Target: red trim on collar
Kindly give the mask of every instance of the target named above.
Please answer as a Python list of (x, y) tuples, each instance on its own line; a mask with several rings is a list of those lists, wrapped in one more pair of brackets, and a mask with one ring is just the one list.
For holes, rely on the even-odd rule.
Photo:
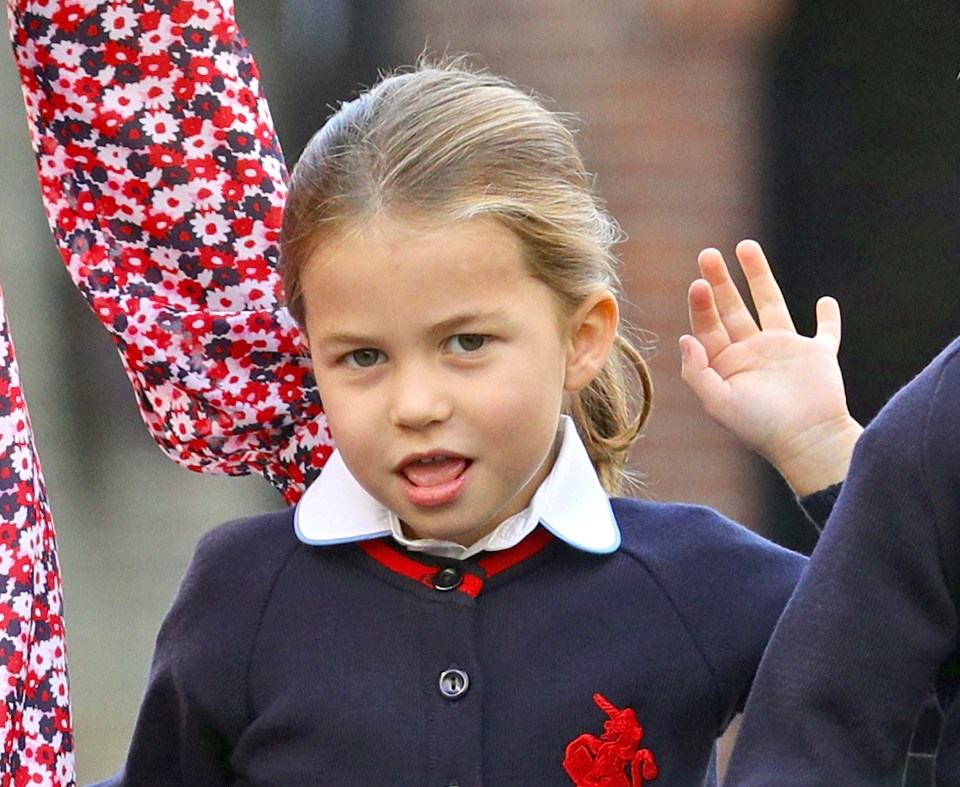
[(484, 585), (484, 580), (480, 577), (476, 575), (468, 573), (464, 573), (463, 583), (456, 589), (474, 598), (478, 596), (482, 590)]
[(440, 570), (435, 567), (423, 564), (411, 558), (394, 548), (389, 537), (372, 540), (358, 541), (357, 545), (371, 557), (389, 569), (425, 585), (432, 587), (431, 579)]
[[(538, 527), (519, 543), (508, 549), (491, 553), (477, 562), (477, 566), (482, 569), (484, 577), (464, 571), (463, 582), (457, 587), (458, 591), (475, 598), (479, 595), (484, 586), (485, 579), (496, 575), (524, 561), (542, 550), (553, 540), (554, 536), (542, 527)], [(402, 552), (389, 536), (379, 539), (355, 542), (366, 554), (390, 570), (407, 577), (427, 587), (434, 588), (433, 578), (444, 568), (422, 563), (411, 557), (409, 553)]]
[(519, 543), (512, 547), (505, 550), (492, 552), (477, 562), (483, 568), (487, 577), (491, 577), (517, 564), (539, 552), (553, 540), (554, 536), (548, 531), (541, 527), (537, 527)]

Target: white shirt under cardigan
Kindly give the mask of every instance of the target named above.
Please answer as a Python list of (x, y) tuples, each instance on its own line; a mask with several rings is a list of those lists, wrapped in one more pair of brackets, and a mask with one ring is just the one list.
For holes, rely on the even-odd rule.
[(593, 465), (571, 419), (563, 415), (560, 425), (561, 446), (553, 467), (536, 492), (527, 508), (505, 520), (486, 536), (468, 547), (450, 541), (434, 539), (411, 539), (404, 534), (398, 517), (364, 490), (347, 468), (338, 451), (332, 454), (320, 476), (311, 484), (297, 505), (294, 518), (296, 534), (302, 542), (312, 545), (331, 545), (389, 536), (408, 549), (448, 558), (465, 559), (480, 552), (508, 549), (521, 541), (540, 524), (563, 541), (581, 550), (596, 553), (611, 553), (620, 546), (620, 532), (607, 495), (600, 482)]

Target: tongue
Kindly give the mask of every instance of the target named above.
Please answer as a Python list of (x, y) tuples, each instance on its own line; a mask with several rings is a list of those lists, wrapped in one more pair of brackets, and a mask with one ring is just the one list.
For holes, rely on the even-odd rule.
[(419, 487), (437, 486), (454, 480), (466, 469), (467, 461), (462, 458), (446, 458), (428, 462), (413, 462), (404, 468), (403, 473), (412, 484)]

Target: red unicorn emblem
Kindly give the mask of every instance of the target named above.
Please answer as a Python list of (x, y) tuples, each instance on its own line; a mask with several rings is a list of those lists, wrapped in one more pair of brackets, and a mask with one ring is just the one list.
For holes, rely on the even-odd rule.
[(653, 753), (648, 749), (638, 749), (639, 745), (645, 734), (634, 710), (630, 708), (619, 709), (600, 694), (595, 694), (593, 698), (596, 703), (610, 718), (604, 722), (604, 732), (600, 737), (587, 733), (580, 735), (567, 746), (563, 766), (577, 787), (642, 787), (647, 782), (657, 778), (659, 771)]

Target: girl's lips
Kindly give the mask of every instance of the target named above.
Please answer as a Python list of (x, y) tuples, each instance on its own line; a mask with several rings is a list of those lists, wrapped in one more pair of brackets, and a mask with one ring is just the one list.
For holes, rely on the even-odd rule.
[(451, 456), (433, 456), (427, 458), (410, 462), (404, 465), (399, 472), (405, 494), (413, 505), (425, 507), (436, 507), (454, 502), (461, 492), (465, 484), (464, 474), (471, 462), (463, 457)]

